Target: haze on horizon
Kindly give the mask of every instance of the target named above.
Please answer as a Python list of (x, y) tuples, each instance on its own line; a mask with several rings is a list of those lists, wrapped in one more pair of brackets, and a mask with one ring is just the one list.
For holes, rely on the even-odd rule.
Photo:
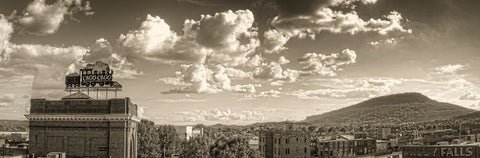
[(104, 0), (100, 1), (72, 0), (5, 0), (0, 2), (0, 119), (25, 119), (24, 114), (28, 111), (30, 98), (58, 99), (66, 95), (64, 91), (64, 75), (76, 71), (84, 65), (99, 60), (108, 63), (115, 71), (114, 79), (120, 82), (124, 88), (120, 95), (129, 97), (142, 108), (144, 118), (163, 124), (248, 124), (259, 122), (293, 120), (302, 120), (309, 116), (348, 106), (376, 96), (406, 92), (419, 92), (435, 100), (451, 103), (474, 109), (480, 109), (480, 53), (480, 18), (479, 1), (469, 0), (303, 0), (296, 1), (282, 0), (168, 0), (122, 1)]

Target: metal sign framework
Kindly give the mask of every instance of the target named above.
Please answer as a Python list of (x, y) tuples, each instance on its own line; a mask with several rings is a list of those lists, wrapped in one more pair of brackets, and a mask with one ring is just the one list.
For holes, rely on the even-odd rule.
[(68, 74), (65, 79), (65, 91), (70, 93), (75, 92), (85, 92), (85, 90), (90, 97), (90, 91), (96, 91), (96, 99), (98, 99), (100, 91), (105, 91), (105, 99), (108, 99), (108, 92), (112, 90), (115, 94), (115, 98), (117, 98), (117, 92), (122, 90), (122, 86), (117, 82), (112, 80), (113, 72), (106, 63), (100, 62), (102, 61), (98, 61), (94, 64), (89, 64), (84, 68), (80, 69), (78, 74), (76, 73)]

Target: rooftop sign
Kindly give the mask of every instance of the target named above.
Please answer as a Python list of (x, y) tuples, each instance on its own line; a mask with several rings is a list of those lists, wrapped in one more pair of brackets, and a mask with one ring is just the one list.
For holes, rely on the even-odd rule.
[(68, 74), (65, 79), (66, 89), (71, 90), (71, 89), (94, 88), (108, 89), (109, 88), (118, 90), (123, 87), (119, 83), (113, 80), (114, 71), (110, 69), (109, 65), (100, 61), (95, 62), (97, 63), (92, 64), (88, 64), (77, 73)]
[(430, 146), (403, 146), (402, 149), (403, 157), (406, 158), (430, 158), (437, 157), (442, 158), (440, 157), (457, 158), (473, 158), (477, 157), (477, 153), (478, 147), (477, 145), (452, 145), (444, 146), (432, 145)]

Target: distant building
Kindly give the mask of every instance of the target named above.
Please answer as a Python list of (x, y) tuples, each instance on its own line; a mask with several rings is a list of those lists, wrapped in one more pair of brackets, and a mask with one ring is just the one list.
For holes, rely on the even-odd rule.
[(377, 128), (376, 133), (376, 138), (378, 139), (387, 140), (388, 138), (388, 136), (392, 135), (392, 128)]
[(257, 150), (259, 149), (259, 137), (255, 136), (251, 138), (250, 138), (248, 142), (250, 149)]
[(445, 130), (441, 130), (423, 131), (418, 131), (417, 138), (413, 140), (413, 144), (424, 145), (435, 145), (437, 142), (442, 141), (446, 141), (450, 142), (454, 139), (458, 138), (459, 134), (460, 133), (456, 130), (450, 129), (443, 129)]
[(175, 126), (175, 129), (179, 138), (182, 140), (187, 140), (187, 141), (191, 139), (192, 138), (203, 135), (203, 128), (201, 127), (197, 127), (186, 125), (188, 126)]
[(311, 158), (311, 141), (309, 133), (303, 131), (289, 130), (290, 128), (286, 128), (286, 130), (279, 130), (273, 129), (265, 131), (260, 132), (259, 141), (259, 151), (261, 157), (270, 158)]
[(479, 158), (480, 156), (479, 151), (479, 147), (478, 143), (473, 145), (411, 145), (403, 146), (401, 147), (402, 155), (403, 158), (447, 158), (445, 157), (454, 158)]
[(320, 158), (327, 157), (353, 157), (363, 155), (372, 155), (376, 153), (376, 140), (372, 138), (362, 137), (357, 137), (350, 135), (342, 135), (338, 136), (335, 135), (331, 136), (320, 136), (316, 138), (316, 145), (317, 153)]
[(28, 139), (28, 132), (0, 132), (0, 138), (19, 141), (21, 140), (25, 140)]

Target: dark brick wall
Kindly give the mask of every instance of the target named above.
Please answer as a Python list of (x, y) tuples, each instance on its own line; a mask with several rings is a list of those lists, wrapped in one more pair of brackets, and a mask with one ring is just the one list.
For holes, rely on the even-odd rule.
[(29, 137), (30, 141), (30, 154), (35, 153), (35, 155), (45, 155), (50, 152), (66, 152), (68, 157), (106, 157), (109, 155), (112, 157), (135, 157), (136, 153), (137, 143), (136, 144), (137, 123), (130, 121), (120, 121), (110, 122), (106, 121), (98, 122), (66, 121), (30, 121), (30, 133)]
[(260, 137), (261, 141), (259, 141), (259, 148), (262, 148), (260, 155), (266, 158), (275, 158), (273, 157), (282, 158), (296, 158), (294, 157), (303, 158), (311, 158), (311, 149), (310, 145), (311, 141), (308, 133), (300, 131), (265, 131), (260, 133)]
[[(137, 123), (131, 120), (123, 121), (94, 121), (90, 120), (72, 121), (56, 121), (52, 120), (48, 121), (32, 120), (29, 123), (30, 154), (34, 153), (38, 156), (44, 156), (50, 152), (66, 152), (68, 158), (85, 157), (105, 157), (120, 158), (125, 157), (132, 158), (137, 156)], [(56, 100), (52, 101), (43, 99), (31, 99), (30, 115), (45, 115), (64, 114), (71, 115), (73, 118), (87, 114), (89, 115), (96, 114), (100, 115), (105, 114), (129, 114), (137, 116), (137, 105), (132, 103), (129, 98), (119, 98), (121, 99), (98, 100)]]
[(31, 107), (30, 114), (131, 114), (137, 117), (137, 105), (132, 103), (129, 98), (115, 98), (117, 99), (101, 100), (57, 100), (33, 99), (31, 101)]

